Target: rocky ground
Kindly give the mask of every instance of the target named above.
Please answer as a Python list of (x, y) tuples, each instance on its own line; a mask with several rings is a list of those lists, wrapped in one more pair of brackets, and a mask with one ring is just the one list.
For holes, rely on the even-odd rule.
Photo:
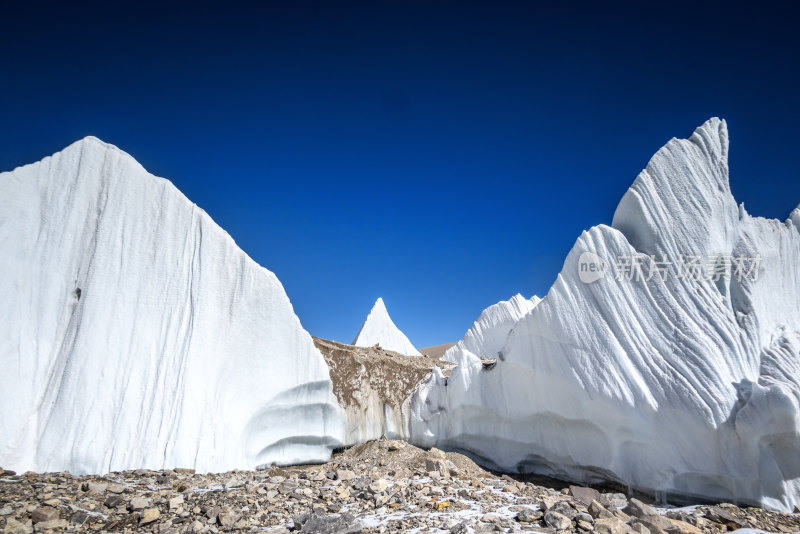
[(800, 515), (783, 514), (725, 504), (679, 508), (654, 507), (622, 494), (537, 480), (533, 482), (487, 472), (460, 454), (421, 450), (401, 441), (378, 439), (336, 454), (328, 464), (202, 475), (182, 469), (160, 471), (136, 470), (99, 476), (75, 476), (68, 473), (18, 474), (0, 469), (0, 527), (5, 532), (84, 531), (111, 532), (202, 533), (230, 532), (371, 533), (397, 532), (496, 532), (649, 533), (692, 534), (700, 532), (718, 533), (749, 527), (771, 532), (800, 532)]

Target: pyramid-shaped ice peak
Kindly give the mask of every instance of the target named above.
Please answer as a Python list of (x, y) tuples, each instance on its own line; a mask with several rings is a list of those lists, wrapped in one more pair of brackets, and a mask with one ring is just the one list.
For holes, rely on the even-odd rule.
[(378, 298), (361, 327), (352, 345), (364, 347), (370, 347), (377, 344), (385, 349), (407, 355), (419, 356), (421, 355), (407, 337), (394, 323), (390, 317), (382, 298)]

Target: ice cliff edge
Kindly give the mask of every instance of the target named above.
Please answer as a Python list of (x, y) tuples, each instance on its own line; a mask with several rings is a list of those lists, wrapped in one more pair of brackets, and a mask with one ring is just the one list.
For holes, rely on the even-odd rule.
[(299, 321), (279, 280), (238, 248), (232, 238), (166, 180), (149, 175), (129, 154), (90, 136), (41, 161), (0, 174), (0, 358), (3, 371), (0, 375), (0, 465), (19, 470), (51, 471), (67, 469), (75, 473), (97, 473), (134, 468), (192, 467), (202, 471), (218, 471), (276, 463), (324, 461), (343, 438), (343, 413), (333, 396), (327, 365)]
[(586, 483), (609, 480), (661, 495), (699, 497), (755, 504), (788, 511), (800, 503), (800, 245), (796, 212), (785, 222), (752, 217), (732, 198), (728, 178), (728, 132), (724, 121), (714, 118), (699, 127), (689, 139), (673, 139), (657, 152), (620, 202), (611, 226), (593, 227), (579, 237), (548, 294), (510, 328), (500, 324), (505, 340), (496, 365), (485, 369), (478, 357), (458, 344), (448, 356), (459, 364), (446, 381), (438, 372), (412, 398), (411, 437), (416, 444), (460, 450), (504, 470), (543, 473)]

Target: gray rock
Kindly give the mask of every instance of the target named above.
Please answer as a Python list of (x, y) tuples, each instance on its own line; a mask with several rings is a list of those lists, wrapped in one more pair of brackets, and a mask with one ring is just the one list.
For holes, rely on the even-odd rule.
[(577, 486), (570, 486), (569, 489), (570, 493), (575, 499), (577, 501), (587, 506), (594, 500), (599, 502), (602, 498), (600, 492), (592, 488)]
[(380, 478), (371, 483), (368, 488), (371, 493), (375, 494), (384, 492), (387, 488), (387, 480)]
[(601, 534), (627, 534), (629, 529), (627, 525), (619, 519), (615, 517), (609, 518), (600, 518), (595, 520), (594, 527), (594, 532)]
[(361, 532), (364, 527), (354, 516), (348, 513), (341, 515), (318, 515), (314, 513), (304, 522), (300, 531), (303, 534), (353, 534)]
[(555, 503), (546, 510), (556, 512), (566, 517), (571, 520), (577, 516), (578, 512), (566, 501), (561, 500)]
[(520, 522), (529, 523), (537, 522), (543, 517), (543, 513), (539, 510), (535, 510), (527, 508), (523, 508), (525, 509), (519, 511), (516, 516), (516, 520)]
[(469, 534), (469, 525), (468, 521), (464, 521), (452, 527), (448, 530), (452, 534)]
[(632, 522), (631, 525), (631, 529), (635, 532), (639, 534), (652, 534), (651, 532), (643, 523), (639, 522)]
[(229, 490), (233, 488), (237, 488), (242, 486), (246, 483), (244, 480), (238, 477), (230, 477), (224, 484), (225, 489)]
[(170, 512), (171, 511), (175, 510), (181, 507), (184, 503), (184, 497), (180, 495), (173, 498), (169, 499), (168, 504)]
[(710, 508), (706, 511), (705, 516), (712, 521), (731, 527), (735, 530), (746, 527), (747, 523), (729, 512), (720, 507), (715, 506)]
[(616, 508), (623, 508), (628, 505), (628, 500), (625, 494), (619, 493), (606, 493), (601, 495), (601, 499), (598, 501), (603, 505), (608, 507), (612, 506)]
[(124, 503), (124, 499), (118, 495), (111, 495), (104, 501), (104, 505), (108, 508), (113, 509), (119, 506)]
[(148, 500), (140, 497), (135, 497), (130, 500), (128, 507), (129, 511), (137, 511), (145, 509), (149, 504)]
[(598, 519), (603, 518), (608, 519), (614, 517), (612, 513), (609, 511), (597, 501), (592, 501), (588, 507), (589, 513), (594, 519)]
[(442, 460), (446, 459), (446, 453), (434, 447), (433, 446), (428, 453), (429, 457), (436, 459), (442, 459)]
[(234, 512), (230, 510), (225, 510), (218, 513), (217, 520), (222, 527), (228, 529), (232, 528), (235, 525), (239, 518), (239, 515)]
[(372, 481), (368, 476), (362, 476), (354, 480), (351, 485), (354, 490), (361, 491), (367, 491)]
[(641, 518), (647, 516), (652, 516), (657, 515), (657, 511), (652, 507), (635, 498), (631, 498), (627, 506), (623, 510), (625, 513), (631, 516)]
[(105, 493), (108, 487), (108, 483), (102, 482), (90, 482), (86, 485), (88, 486), (88, 491), (95, 493)]
[(86, 525), (89, 521), (91, 516), (86, 512), (82, 510), (78, 510), (73, 513), (70, 519), (70, 523), (79, 526)]
[(0, 516), (4, 516), (13, 514), (13, 509), (9, 506), (5, 506), (2, 508), (0, 508)]
[(45, 507), (40, 507), (31, 512), (31, 519), (34, 524), (44, 522), (46, 522), (58, 519), (60, 515), (58, 510), (50, 506), (43, 506)]
[(638, 517), (634, 517), (630, 522), (631, 525), (638, 524), (644, 525), (650, 532), (659, 534), (664, 532), (673, 530), (675, 526), (670, 520), (665, 517), (658, 515), (649, 515), (651, 516)]
[(207, 509), (204, 513), (207, 519), (211, 520), (212, 521), (216, 521), (218, 516), (222, 511), (221, 507), (217, 506), (213, 506), (213, 507)]
[(353, 471), (342, 469), (335, 470), (336, 480), (346, 481), (355, 479), (357, 477)]
[(569, 518), (558, 512), (548, 510), (544, 515), (544, 519), (546, 524), (551, 527), (557, 530), (563, 530), (571, 528), (571, 521)]

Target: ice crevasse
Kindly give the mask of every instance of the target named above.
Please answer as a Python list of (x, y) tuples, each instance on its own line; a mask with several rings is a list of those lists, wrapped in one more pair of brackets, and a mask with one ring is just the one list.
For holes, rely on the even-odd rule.
[[(495, 334), (504, 337), (496, 365), (487, 369), (466, 342), (452, 348), (447, 358), (459, 363), (447, 380), (436, 370), (412, 397), (411, 440), (417, 444), (464, 451), (483, 462), (504, 470), (547, 474), (585, 483), (613, 481), (670, 498), (697, 497), (749, 503), (780, 510), (793, 510), (800, 502), (800, 209), (783, 221), (752, 217), (732, 197), (728, 176), (729, 135), (724, 121), (714, 117), (698, 128), (689, 139), (672, 139), (655, 154), (620, 202), (611, 225), (594, 226), (579, 237), (547, 295), (511, 326), (500, 321)], [(685, 270), (694, 257), (720, 268), (695, 277)], [(588, 259), (598, 268), (594, 280), (580, 277)], [(621, 262), (643, 266), (640, 279)], [(663, 270), (647, 280), (655, 261)], [(736, 272), (736, 260), (752, 269)]]
[(238, 248), (232, 238), (166, 180), (151, 175), (124, 152), (91, 136), (35, 164), (0, 174), (0, 365), (0, 465), (17, 470), (51, 471), (67, 469), (75, 473), (96, 473), (135, 468), (193, 467), (201, 471), (219, 471), (263, 465), (325, 461), (344, 438), (344, 415), (333, 394), (327, 365), (299, 321), (279, 280)]

